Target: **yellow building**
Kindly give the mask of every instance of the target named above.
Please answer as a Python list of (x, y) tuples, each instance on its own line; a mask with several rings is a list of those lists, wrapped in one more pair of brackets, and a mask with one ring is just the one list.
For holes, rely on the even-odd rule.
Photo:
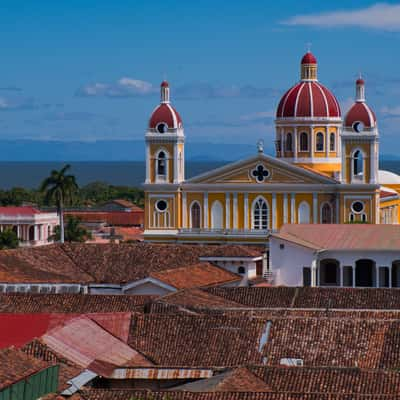
[(185, 136), (181, 117), (171, 104), (169, 84), (165, 81), (161, 83), (161, 103), (152, 113), (146, 134), (145, 239), (151, 241), (203, 242), (214, 243), (265, 243), (267, 234), (278, 229), (285, 223), (398, 223), (400, 177), (386, 171), (379, 171), (378, 161), (379, 151), (378, 147), (379, 137), (375, 114), (365, 102), (365, 83), (361, 78), (356, 81), (356, 99), (342, 120), (339, 103), (331, 92), (317, 80), (317, 59), (308, 51), (301, 60), (301, 80), (284, 94), (278, 105), (275, 123), (276, 127), (276, 157), (264, 155), (262, 142), (258, 143), (256, 154), (252, 157), (232, 163), (186, 180), (184, 174), (185, 157), (184, 148)]

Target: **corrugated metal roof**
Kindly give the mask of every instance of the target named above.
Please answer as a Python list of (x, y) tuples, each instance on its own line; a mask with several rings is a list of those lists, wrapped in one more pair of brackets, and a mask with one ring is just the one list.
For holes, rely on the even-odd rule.
[(105, 330), (95, 322), (85, 316), (81, 316), (70, 320), (65, 325), (57, 327), (42, 336), (43, 342), (55, 351), (75, 363), (85, 368), (91, 367), (92, 372), (96, 372), (96, 365), (101, 367), (101, 374), (104, 370), (103, 365), (108, 365), (121, 366), (127, 364), (141, 366), (149, 366), (153, 364), (138, 352)]

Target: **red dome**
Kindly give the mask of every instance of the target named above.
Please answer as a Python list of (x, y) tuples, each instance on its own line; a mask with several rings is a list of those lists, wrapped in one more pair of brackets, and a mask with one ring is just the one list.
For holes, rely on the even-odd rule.
[(165, 80), (161, 83), (161, 87), (169, 87), (169, 83)]
[(303, 57), (301, 61), (301, 64), (317, 64), (317, 60), (315, 56), (310, 52), (307, 52)]
[(286, 92), (279, 103), (276, 116), (278, 118), (294, 118), (298, 117), (319, 118), (340, 118), (341, 112), (339, 104), (334, 95), (323, 85), (316, 81), (301, 81)]
[(344, 123), (345, 127), (352, 128), (356, 122), (362, 122), (366, 128), (371, 128), (375, 127), (376, 123), (376, 118), (375, 114), (368, 105), (364, 102), (355, 102), (351, 107), (347, 113), (345, 119)]
[(149, 128), (155, 129), (158, 124), (163, 122), (167, 124), (169, 129), (176, 129), (182, 127), (182, 120), (178, 112), (168, 103), (163, 103), (156, 107), (156, 108), (153, 112), (150, 118), (149, 124)]
[(360, 78), (356, 80), (356, 84), (359, 85), (364, 85), (365, 83), (365, 81), (361, 78)]

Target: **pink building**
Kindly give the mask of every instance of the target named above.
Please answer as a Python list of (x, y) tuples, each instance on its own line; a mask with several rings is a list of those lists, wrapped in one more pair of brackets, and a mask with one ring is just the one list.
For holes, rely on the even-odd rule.
[(48, 239), (53, 233), (55, 228), (59, 223), (59, 219), (57, 213), (53, 212), (47, 212), (41, 211), (35, 207), (25, 206), (17, 207), (11, 206), (9, 207), (0, 207), (0, 230), (2, 231), (8, 228), (14, 230), (20, 240), (20, 246), (34, 246), (43, 245), (51, 243)]

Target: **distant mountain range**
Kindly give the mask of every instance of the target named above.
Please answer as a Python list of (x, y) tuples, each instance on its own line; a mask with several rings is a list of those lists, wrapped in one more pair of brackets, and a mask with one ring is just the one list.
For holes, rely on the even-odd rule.
[[(78, 141), (71, 141), (67, 142), (59, 141), (17, 140), (0, 140), (0, 161), (144, 161), (144, 141), (140, 140), (106, 140), (90, 142)], [(214, 162), (215, 161), (230, 161), (242, 159), (255, 154), (256, 152), (256, 144), (252, 145), (248, 144), (196, 142), (187, 142), (185, 154), (188, 161)], [(400, 160), (399, 155), (382, 155), (381, 158), (388, 160)], [(274, 154), (274, 149), (270, 146), (265, 146), (265, 154)]]

